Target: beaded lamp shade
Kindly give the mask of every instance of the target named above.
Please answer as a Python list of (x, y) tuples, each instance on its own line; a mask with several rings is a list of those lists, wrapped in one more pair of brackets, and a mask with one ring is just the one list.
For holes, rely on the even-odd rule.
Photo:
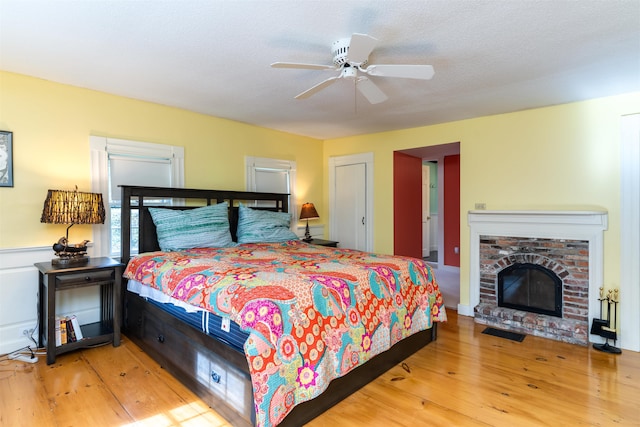
[(60, 224), (99, 224), (104, 223), (105, 217), (105, 211), (103, 201), (102, 194), (98, 193), (90, 193), (74, 191), (48, 190), (42, 213), (41, 222), (45, 223)]

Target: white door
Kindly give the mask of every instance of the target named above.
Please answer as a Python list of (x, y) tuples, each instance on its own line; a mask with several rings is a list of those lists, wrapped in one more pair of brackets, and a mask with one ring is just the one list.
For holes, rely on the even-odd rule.
[(336, 225), (337, 237), (340, 247), (354, 249), (365, 250), (366, 246), (366, 236), (365, 227), (366, 223), (365, 206), (366, 201), (365, 194), (365, 187), (366, 165), (361, 163), (349, 165), (339, 166), (335, 170), (336, 195), (335, 199), (336, 203)]
[(422, 256), (427, 258), (430, 254), (430, 202), (430, 165), (423, 165), (422, 168)]
[(367, 251), (373, 251), (372, 236), (373, 223), (372, 206), (372, 179), (373, 173), (372, 154), (366, 154), (331, 158), (329, 163), (330, 177), (330, 239), (339, 242), (339, 247)]

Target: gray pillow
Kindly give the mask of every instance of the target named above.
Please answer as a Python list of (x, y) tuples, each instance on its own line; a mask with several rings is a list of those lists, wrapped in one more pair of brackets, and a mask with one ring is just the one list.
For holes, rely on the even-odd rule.
[(290, 224), (291, 216), (289, 213), (252, 209), (243, 205), (239, 205), (239, 218), (237, 232), (237, 237), (238, 243), (252, 243), (275, 242), (281, 242), (291, 240), (297, 240), (298, 236), (290, 230)]
[(228, 247), (234, 245), (229, 228), (228, 211), (228, 203), (224, 202), (214, 205), (185, 210), (178, 210), (159, 208), (149, 208), (157, 233), (160, 248), (164, 251), (174, 251), (186, 249), (205, 247)]

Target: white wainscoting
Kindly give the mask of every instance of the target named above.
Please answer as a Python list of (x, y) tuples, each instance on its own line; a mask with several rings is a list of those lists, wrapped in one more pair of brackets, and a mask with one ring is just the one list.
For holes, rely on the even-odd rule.
[[(22, 334), (23, 329), (36, 329), (33, 335), (37, 342), (38, 336), (37, 326), (38, 318), (37, 312), (38, 296), (38, 272), (33, 263), (48, 261), (55, 256), (51, 247), (31, 247), (29, 248), (1, 249), (0, 255), (0, 354), (10, 353), (26, 346), (34, 347), (34, 343)], [(76, 314), (81, 323), (90, 323), (98, 321), (100, 317), (99, 303), (100, 299), (98, 286), (58, 292), (57, 298), (57, 314), (62, 315)]]

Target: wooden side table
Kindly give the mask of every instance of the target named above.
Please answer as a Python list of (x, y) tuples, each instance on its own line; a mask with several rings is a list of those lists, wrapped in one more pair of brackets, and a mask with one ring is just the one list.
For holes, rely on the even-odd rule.
[[(121, 292), (123, 264), (109, 258), (89, 258), (87, 263), (79, 265), (52, 265), (50, 261), (34, 264), (39, 271), (39, 299), (38, 303), (39, 325), (39, 346), (46, 347), (47, 359), (47, 365), (55, 362), (56, 356), (74, 350), (108, 342), (112, 342), (114, 346), (119, 346), (122, 313), (121, 300)], [(86, 287), (100, 286), (100, 307), (101, 317), (98, 322), (80, 325), (83, 339), (58, 346), (56, 346), (56, 291)]]
[(315, 238), (310, 241), (306, 243), (308, 243), (316, 245), (331, 247), (337, 247), (337, 246), (339, 242), (335, 241), (320, 239)]

